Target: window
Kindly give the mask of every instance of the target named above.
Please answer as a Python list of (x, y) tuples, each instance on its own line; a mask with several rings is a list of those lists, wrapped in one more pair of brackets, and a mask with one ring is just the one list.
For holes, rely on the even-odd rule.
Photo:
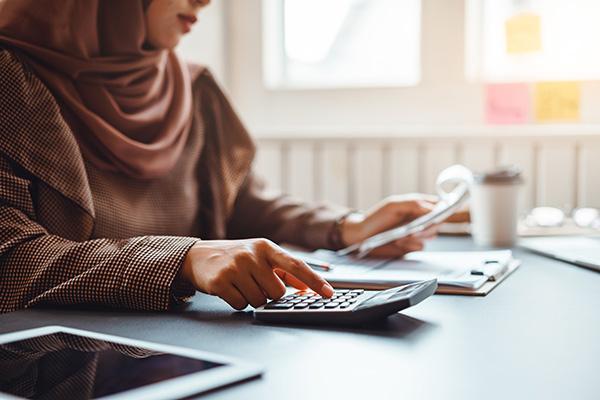
[(271, 88), (315, 88), (393, 86), (414, 86), (420, 81), (420, 48), (421, 4), (419, 0), (264, 0), (264, 22), (263, 68), (266, 85)]
[(468, 0), (467, 9), (467, 74), (471, 79), (494, 82), (550, 80), (594, 80), (600, 78), (600, 51), (597, 46), (600, 35), (600, 0)]

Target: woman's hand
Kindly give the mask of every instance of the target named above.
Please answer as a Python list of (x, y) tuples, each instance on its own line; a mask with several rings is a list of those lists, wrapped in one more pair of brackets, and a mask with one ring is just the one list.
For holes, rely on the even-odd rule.
[(271, 241), (264, 239), (248, 239), (244, 240), (199, 241), (189, 250), (180, 274), (182, 278), (188, 281), (199, 290), (208, 294), (219, 296), (234, 308), (240, 310), (245, 308), (248, 304), (258, 307), (266, 303), (268, 299), (278, 299), (285, 294), (285, 283), (302, 290), (309, 288), (324, 297), (331, 297), (334, 291), (329, 284), (302, 261), (293, 257)]
[[(406, 195), (390, 196), (363, 214), (352, 214), (345, 219), (341, 226), (341, 234), (343, 242), (348, 246), (362, 241), (373, 235), (407, 223), (431, 211), (436, 200), (435, 196), (416, 194)], [(435, 237), (437, 233), (437, 225), (423, 231), (377, 248), (368, 254), (377, 257), (399, 257), (413, 251), (423, 250), (425, 240)]]

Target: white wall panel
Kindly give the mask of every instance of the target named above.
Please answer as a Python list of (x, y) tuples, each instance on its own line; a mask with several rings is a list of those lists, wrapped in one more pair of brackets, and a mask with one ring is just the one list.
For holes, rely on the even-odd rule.
[(269, 186), (274, 189), (284, 189), (282, 184), (283, 180), (282, 167), (283, 163), (282, 156), (282, 144), (278, 142), (261, 142), (258, 146), (256, 157), (254, 161), (254, 170), (260, 177), (264, 178)]
[(316, 200), (315, 167), (315, 147), (313, 143), (307, 142), (290, 142), (287, 146), (287, 169), (288, 173), (287, 178), (288, 182), (287, 187), (287, 192), (293, 196), (308, 200)]
[(323, 200), (343, 205), (349, 204), (349, 197), (348, 199), (350, 176), (347, 145), (342, 142), (326, 142), (321, 144), (319, 154), (320, 158), (318, 163), (319, 169), (318, 178), (319, 188), (318, 192), (319, 196), (319, 200)]
[(361, 209), (367, 209), (383, 198), (383, 185), (384, 177), (383, 166), (383, 148), (381, 144), (362, 144), (355, 146), (353, 154), (354, 158), (352, 168), (354, 174), (354, 178), (352, 188), (353, 191), (351, 200), (354, 200), (352, 206)]
[(535, 150), (533, 142), (528, 142), (521, 141), (505, 143), (499, 146), (499, 155), (498, 164), (503, 166), (512, 165), (519, 167), (522, 171), (522, 175), (524, 180), (524, 184), (521, 191), (520, 208), (519, 212), (522, 213), (526, 212), (533, 207), (536, 201), (536, 177), (535, 154)]
[(496, 163), (495, 145), (493, 142), (483, 143), (470, 143), (468, 142), (461, 145), (459, 154), (460, 154), (459, 162), (474, 171), (479, 172), (489, 171), (495, 167)]
[(539, 205), (552, 206), (569, 209), (576, 206), (576, 186), (577, 182), (576, 173), (576, 148), (574, 143), (559, 143), (545, 144), (539, 148), (538, 159), (537, 201)]
[(541, 139), (537, 137), (488, 138), (484, 141), (467, 137), (450, 140), (446, 138), (428, 137), (397, 139), (363, 139), (316, 138), (312, 139), (266, 138), (259, 141), (255, 170), (266, 179), (273, 188), (280, 188), (296, 196), (309, 200), (318, 199), (360, 208), (368, 208), (387, 194), (420, 191), (434, 193), (435, 178), (442, 169), (458, 161), (476, 170), (489, 168), (495, 163), (500, 165), (515, 164), (523, 170), (525, 184), (522, 192), (521, 213), (536, 205), (550, 205), (560, 207), (589, 206), (600, 207), (600, 137), (551, 137)]
[(456, 155), (456, 149), (454, 143), (440, 143), (430, 142), (422, 150), (422, 161), (419, 167), (422, 168), (421, 180), (419, 187), (419, 191), (427, 193), (436, 193), (435, 184), (439, 172), (457, 162)]
[(578, 206), (587, 207), (593, 207), (600, 208), (600, 145), (596, 145), (589, 146), (582, 146), (579, 151), (579, 163)]
[(419, 188), (419, 147), (413, 143), (401, 143), (394, 143), (389, 150), (389, 171), (387, 175), (388, 181), (384, 189), (385, 195), (418, 192)]

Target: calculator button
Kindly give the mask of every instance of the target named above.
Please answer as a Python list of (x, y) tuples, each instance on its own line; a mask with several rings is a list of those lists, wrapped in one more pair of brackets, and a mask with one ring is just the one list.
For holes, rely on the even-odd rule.
[(357, 290), (352, 290), (351, 293), (361, 294), (365, 292), (364, 291), (363, 289), (355, 289)]
[(346, 308), (350, 306), (350, 303), (349, 302), (345, 302), (340, 304), (340, 308)]
[(304, 295), (296, 298), (300, 300), (304, 300), (308, 299), (308, 296)]
[(294, 306), (294, 309), (303, 309), (308, 307), (310, 305), (307, 303), (299, 303)]
[(283, 309), (283, 310), (292, 308), (294, 305), (295, 304), (285, 303), (270, 303), (265, 306), (265, 309), (271, 309), (278, 310)]
[(312, 298), (310, 298), (303, 301), (306, 303), (311, 304), (317, 302), (317, 300)]
[(328, 303), (332, 301), (332, 299), (329, 299), (323, 298), (319, 300), (320, 302), (324, 303)]
[(297, 296), (293, 295), (288, 295), (284, 297), (283, 296), (283, 300), (290, 300), (295, 298)]
[(358, 300), (354, 299), (350, 299), (346, 301), (350, 303), (354, 303)]
[(336, 292), (341, 294), (345, 294), (349, 292), (349, 290), (345, 289), (339, 289), (341, 290), (337, 290)]
[(297, 304), (302, 302), (302, 300), (300, 299), (292, 299), (294, 300), (289, 300), (285, 303), (292, 304)]
[(325, 304), (325, 308), (335, 308), (341, 303), (335, 302), (332, 302)]
[(324, 304), (322, 303), (314, 303), (309, 306), (310, 309), (317, 309), (323, 307)]

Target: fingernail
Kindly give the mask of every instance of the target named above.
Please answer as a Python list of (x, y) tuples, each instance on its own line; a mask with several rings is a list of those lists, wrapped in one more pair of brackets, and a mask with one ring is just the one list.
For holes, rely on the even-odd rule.
[(327, 297), (329, 297), (333, 296), (334, 292), (334, 290), (330, 284), (326, 283), (322, 286), (321, 290), (322, 294), (323, 294)]

